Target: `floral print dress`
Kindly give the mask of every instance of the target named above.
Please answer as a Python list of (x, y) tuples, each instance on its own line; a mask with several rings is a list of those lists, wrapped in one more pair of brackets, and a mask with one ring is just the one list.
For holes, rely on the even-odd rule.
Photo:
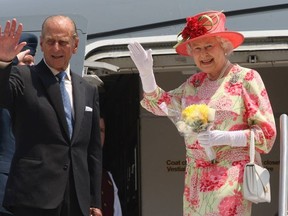
[[(250, 130), (253, 130), (255, 134), (255, 144), (257, 153), (268, 153), (271, 149), (274, 143), (276, 136), (276, 131), (275, 122), (271, 105), (263, 82), (258, 72), (252, 69), (244, 68), (238, 65), (233, 65), (227, 76), (215, 81), (209, 81), (206, 73), (202, 72), (193, 75), (177, 89), (167, 92), (158, 87), (153, 95), (149, 95), (145, 94), (141, 104), (144, 108), (156, 115), (168, 115), (163, 110), (162, 105), (164, 101), (169, 110), (180, 111), (192, 104), (206, 104), (210, 107), (216, 109), (215, 119), (212, 129), (225, 131), (246, 130), (247, 146), (249, 146), (250, 140)], [(185, 174), (185, 182), (183, 200), (183, 216), (247, 216), (251, 215), (251, 208), (252, 204), (248, 201), (243, 199), (242, 189), (244, 166), (249, 160), (249, 151), (248, 147), (232, 147), (228, 145), (213, 147), (216, 154), (217, 164), (212, 164), (208, 159), (204, 150), (199, 144), (197, 140), (197, 134), (191, 134), (191, 136), (185, 136), (186, 154), (186, 160), (187, 164)], [(260, 159), (256, 157), (256, 162), (261, 163)]]

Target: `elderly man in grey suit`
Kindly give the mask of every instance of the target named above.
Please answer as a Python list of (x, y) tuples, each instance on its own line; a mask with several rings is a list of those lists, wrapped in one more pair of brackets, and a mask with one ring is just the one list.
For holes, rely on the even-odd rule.
[(12, 60), (21, 50), (25, 46), (25, 42), (18, 44), (22, 30), (22, 23), (18, 24), (16, 19), (8, 20), (4, 29), (0, 36), (0, 107), (10, 109), (16, 146), (7, 183), (3, 205), (13, 212), (14, 216), (85, 216), (89, 215), (96, 216), (101, 215), (101, 190), (102, 152), (100, 140), (99, 119), (99, 100), (97, 88), (89, 84), (81, 77), (70, 70), (70, 59), (77, 51), (79, 40), (74, 22), (68, 16), (56, 15), (47, 18), (43, 23), (40, 39), (40, 44), (43, 54), (43, 58), (38, 65), (12, 67)]

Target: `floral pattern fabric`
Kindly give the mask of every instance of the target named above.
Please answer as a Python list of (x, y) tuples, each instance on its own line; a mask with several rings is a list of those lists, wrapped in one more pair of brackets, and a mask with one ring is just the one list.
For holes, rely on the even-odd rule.
[(209, 80), (206, 73), (202, 72), (193, 75), (184, 83), (179, 87), (171, 91), (167, 92), (158, 87), (153, 95), (149, 95), (145, 94), (141, 104), (144, 108), (156, 115), (168, 115), (161, 109), (161, 105), (164, 101), (169, 109), (181, 111), (186, 107), (192, 104), (206, 104), (210, 107), (216, 110), (215, 119), (212, 129), (222, 130), (222, 131), (245, 130), (247, 138), (247, 147), (232, 147), (228, 145), (213, 147), (218, 163), (212, 164), (208, 159), (203, 148), (199, 144), (197, 140), (197, 134), (192, 134), (184, 137), (186, 148), (186, 160), (187, 164), (185, 174), (185, 182), (183, 200), (183, 212), (184, 216), (247, 216), (251, 215), (251, 203), (243, 198), (242, 193), (242, 189), (244, 166), (249, 160), (249, 152), (250, 132), (253, 128), (255, 135), (255, 145), (257, 153), (264, 154), (269, 153), (274, 143), (276, 136), (276, 131), (275, 122), (271, 105), (263, 82), (258, 72), (252, 69), (244, 68), (238, 65), (234, 65), (226, 76), (221, 79), (214, 81)]

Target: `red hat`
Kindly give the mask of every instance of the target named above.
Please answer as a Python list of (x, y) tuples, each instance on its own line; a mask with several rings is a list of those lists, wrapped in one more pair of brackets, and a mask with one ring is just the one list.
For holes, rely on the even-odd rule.
[(225, 27), (226, 17), (222, 12), (216, 11), (206, 11), (208, 12), (203, 12), (196, 15), (192, 17), (187, 17), (186, 20), (187, 22), (185, 28), (178, 34), (177, 38), (181, 37), (182, 39), (178, 40), (178, 43), (174, 47), (177, 53), (181, 55), (188, 56), (187, 48), (187, 44), (193, 41), (204, 38), (214, 36), (218, 36), (226, 39), (230, 41), (235, 49), (237, 47), (244, 41), (244, 37), (241, 33), (232, 31), (227, 31)]

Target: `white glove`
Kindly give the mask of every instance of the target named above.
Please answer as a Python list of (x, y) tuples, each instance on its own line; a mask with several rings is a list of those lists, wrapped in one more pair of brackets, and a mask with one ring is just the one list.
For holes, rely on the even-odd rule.
[(144, 92), (149, 93), (155, 91), (157, 87), (153, 71), (153, 65), (152, 50), (150, 49), (146, 51), (144, 49), (141, 45), (141, 44), (137, 42), (133, 42), (128, 45), (128, 48), (130, 52), (130, 55), (137, 68), (139, 72)]
[(230, 131), (210, 130), (205, 130), (207, 131), (200, 132), (198, 135), (198, 141), (202, 147), (206, 147), (226, 145), (229, 145), (233, 147), (245, 147), (247, 144), (247, 139), (244, 131), (241, 130), (237, 131)]

